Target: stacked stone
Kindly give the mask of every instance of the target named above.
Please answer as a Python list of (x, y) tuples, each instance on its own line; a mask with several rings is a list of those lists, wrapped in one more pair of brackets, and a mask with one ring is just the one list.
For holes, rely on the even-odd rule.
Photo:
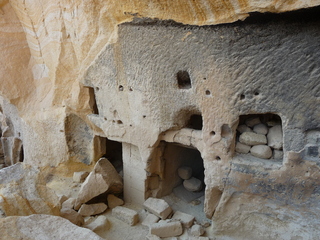
[(184, 166), (178, 169), (178, 175), (182, 180), (183, 178), (183, 185), (187, 191), (196, 192), (201, 190), (202, 188), (202, 181), (194, 177), (192, 177), (192, 168)]
[(276, 122), (272, 121), (261, 122), (260, 117), (255, 117), (246, 119), (244, 124), (239, 125), (237, 129), (239, 137), (236, 143), (236, 152), (239, 153), (246, 154), (250, 153), (254, 157), (265, 159), (283, 159), (283, 137), (281, 123)]

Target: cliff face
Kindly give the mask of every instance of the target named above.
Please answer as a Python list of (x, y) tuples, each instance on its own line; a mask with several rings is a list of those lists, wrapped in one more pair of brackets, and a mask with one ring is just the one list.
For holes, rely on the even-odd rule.
[[(10, 165), (20, 161), (44, 169), (52, 166), (53, 171), (69, 174), (83, 166), (92, 165), (102, 156), (121, 160), (124, 168), (124, 196), (126, 201), (141, 203), (148, 197), (162, 197), (171, 192), (180, 181), (170, 177), (183, 163), (183, 159), (195, 168), (206, 187), (204, 213), (215, 221), (216, 232), (233, 236), (248, 236), (256, 226), (265, 239), (285, 238), (286, 229), (297, 229), (289, 236), (311, 240), (317, 233), (318, 199), (320, 121), (318, 80), (320, 76), (319, 57), (319, 7), (279, 16), (261, 14), (266, 12), (279, 13), (319, 6), (320, 1), (267, 1), (263, 0), (161, 1), (5, 1), (0, 1), (0, 46), (2, 54), (0, 58), (0, 113), (1, 139), (0, 164)], [(266, 142), (243, 140), (241, 126), (252, 132), (257, 124), (262, 124), (268, 131), (262, 135)], [(267, 135), (273, 126), (279, 129), (274, 135), (280, 136), (280, 144), (270, 143), (278, 140)], [(250, 118), (260, 122), (251, 125)], [(192, 157), (200, 164), (193, 164)], [(255, 145), (261, 146), (257, 152)], [(310, 226), (303, 230), (304, 225)]]

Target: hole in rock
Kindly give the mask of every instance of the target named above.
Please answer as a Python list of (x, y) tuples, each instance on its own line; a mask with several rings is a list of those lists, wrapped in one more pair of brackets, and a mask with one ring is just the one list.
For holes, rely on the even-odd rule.
[(245, 95), (243, 94), (240, 95), (240, 100), (244, 100), (245, 99)]
[(192, 87), (191, 84), (191, 80), (188, 72), (186, 71), (179, 71), (177, 74), (177, 79), (178, 85), (180, 89), (190, 89)]
[(203, 124), (202, 116), (199, 114), (194, 114), (193, 116), (192, 114), (189, 120), (186, 127), (189, 128), (197, 130), (202, 130)]
[(119, 91), (123, 91), (124, 89), (124, 88), (121, 84), (119, 87)]
[(239, 118), (239, 124), (237, 128), (235, 142), (236, 140), (235, 151), (238, 157), (249, 160), (265, 160), (282, 161), (283, 157), (283, 140), (282, 121), (279, 115), (274, 114), (270, 113), (260, 114), (241, 115)]
[(24, 160), (24, 150), (22, 145), (21, 147), (19, 157), (19, 162), (23, 162)]
[[(95, 95), (94, 88), (90, 87), (88, 87), (89, 91), (89, 105), (94, 115), (95, 114), (99, 114), (99, 113), (98, 109)], [(96, 88), (97, 90), (100, 88)]]
[(206, 95), (210, 95), (212, 93), (208, 90), (206, 90), (205, 93)]
[(160, 191), (160, 197), (162, 197), (172, 193), (179, 198), (185, 202), (189, 203), (203, 196), (204, 196), (205, 185), (204, 182), (204, 167), (203, 160), (200, 153), (197, 149), (190, 148), (185, 146), (173, 143), (169, 143), (162, 141), (161, 143), (163, 151), (162, 154), (162, 158), (164, 162), (164, 166), (162, 174), (162, 178), (159, 185)]

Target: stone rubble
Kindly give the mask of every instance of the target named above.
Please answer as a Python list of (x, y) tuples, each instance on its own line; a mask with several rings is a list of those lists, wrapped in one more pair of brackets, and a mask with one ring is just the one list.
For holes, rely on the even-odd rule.
[(107, 200), (108, 206), (111, 210), (112, 209), (118, 206), (122, 206), (124, 203), (125, 202), (121, 199), (117, 197), (112, 194), (110, 194), (107, 196)]
[(192, 226), (190, 230), (190, 234), (193, 236), (194, 236), (198, 237), (203, 235), (205, 232), (205, 231), (201, 225), (196, 224)]
[(181, 222), (183, 226), (184, 227), (186, 228), (190, 228), (192, 225), (195, 219), (195, 217), (189, 214), (184, 213), (179, 211), (176, 211), (172, 217), (173, 220), (177, 220)]
[(131, 209), (124, 207), (118, 206), (112, 209), (112, 215), (122, 221), (126, 223), (131, 226), (132, 226), (136, 225), (139, 221), (139, 216), (137, 212)]
[(89, 172), (83, 171), (79, 172), (74, 172), (73, 177), (73, 181), (77, 183), (81, 183), (84, 182), (84, 181), (89, 174)]
[(202, 182), (198, 179), (194, 177), (191, 178), (183, 181), (183, 185), (188, 191), (195, 192), (200, 191), (202, 188)]
[(283, 159), (283, 136), (281, 124), (280, 120), (274, 120), (274, 116), (270, 115), (267, 115), (259, 117), (252, 117), (244, 120), (245, 124), (240, 124), (237, 128), (237, 139), (235, 147), (235, 152), (242, 154), (249, 154), (255, 157), (263, 159), (271, 159), (279, 160)]
[(156, 223), (161, 219), (157, 216), (153, 214), (149, 213), (142, 222), (141, 224), (144, 226), (148, 226), (148, 228), (151, 224)]
[(83, 216), (73, 209), (67, 208), (62, 208), (60, 211), (60, 216), (68, 220), (74, 224), (80, 226), (82, 226), (84, 224), (84, 220)]
[(83, 227), (87, 228), (95, 232), (96, 231), (105, 230), (109, 230), (110, 228), (110, 223), (107, 217), (103, 215), (101, 215), (91, 220), (88, 224), (87, 221)]
[(150, 225), (150, 234), (156, 235), (161, 238), (178, 236), (182, 234), (183, 233), (183, 229), (182, 225), (180, 221), (171, 221), (161, 220), (157, 223), (153, 223), (155, 224)]
[(102, 203), (97, 203), (95, 204), (82, 204), (82, 205), (79, 210), (78, 213), (82, 215), (83, 216), (90, 216), (99, 214), (104, 212), (108, 207), (106, 204)]
[(143, 207), (148, 211), (161, 218), (162, 219), (166, 219), (172, 212), (172, 210), (168, 203), (164, 200), (150, 197), (143, 203)]
[(192, 168), (185, 166), (178, 168), (178, 176), (184, 180), (187, 180), (191, 178), (192, 176)]

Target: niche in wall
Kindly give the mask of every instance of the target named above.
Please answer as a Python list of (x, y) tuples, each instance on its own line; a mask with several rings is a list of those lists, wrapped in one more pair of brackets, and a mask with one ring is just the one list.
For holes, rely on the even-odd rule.
[(237, 133), (236, 140), (235, 151), (237, 155), (241, 155), (245, 157), (254, 157), (260, 159), (267, 160), (282, 161), (283, 157), (283, 142), (282, 121), (279, 115), (269, 113), (264, 114), (259, 114), (241, 115), (239, 119), (239, 124), (237, 128)]
[(107, 138), (99, 137), (100, 139), (100, 143), (102, 146), (102, 156), (100, 157), (104, 157), (107, 158), (117, 171), (119, 174), (123, 169), (123, 162), (122, 143), (120, 142), (110, 140)]

